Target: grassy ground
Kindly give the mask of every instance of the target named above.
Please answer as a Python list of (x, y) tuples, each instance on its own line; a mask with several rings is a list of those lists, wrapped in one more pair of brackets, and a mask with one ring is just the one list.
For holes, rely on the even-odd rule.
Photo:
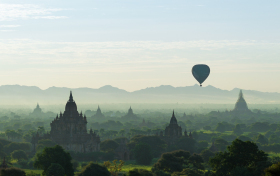
[(27, 174), (33, 173), (32, 172), (36, 174), (40, 174), (41, 175), (43, 171), (44, 170), (36, 170), (24, 169), (24, 170), (26, 173)]
[[(134, 164), (133, 160), (132, 162), (129, 161), (128, 163), (123, 166), (122, 171), (123, 172), (129, 172), (127, 171), (132, 170), (136, 168), (139, 169), (143, 169), (148, 170), (150, 171), (152, 167), (152, 165), (147, 166), (139, 165)], [(33, 172), (35, 174), (39, 174), (41, 175), (43, 171), (44, 170), (35, 170), (25, 169), (23, 170), (27, 173), (25, 174), (29, 174)], [(82, 167), (78, 168), (81, 169), (81, 168)]]
[(122, 171), (125, 172), (129, 172), (127, 171), (132, 170), (136, 168), (138, 169), (142, 169), (149, 170), (150, 171), (152, 167), (153, 166), (147, 166), (139, 165), (127, 164), (129, 165), (124, 165)]
[(271, 157), (280, 157), (280, 153), (270, 152), (268, 152), (268, 156)]

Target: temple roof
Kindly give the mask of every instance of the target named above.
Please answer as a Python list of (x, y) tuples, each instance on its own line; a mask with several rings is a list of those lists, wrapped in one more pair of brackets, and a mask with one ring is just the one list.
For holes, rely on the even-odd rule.
[(243, 93), (241, 89), (239, 95), (239, 96), (237, 101), (235, 105), (234, 111), (247, 111), (249, 110), (246, 102), (243, 96)]
[(170, 124), (177, 124), (177, 120), (174, 113), (174, 109), (173, 112), (170, 122)]
[(66, 104), (65, 109), (65, 111), (77, 111), (77, 106), (74, 100), (73, 101), (72, 91), (70, 91), (70, 94), (69, 99)]

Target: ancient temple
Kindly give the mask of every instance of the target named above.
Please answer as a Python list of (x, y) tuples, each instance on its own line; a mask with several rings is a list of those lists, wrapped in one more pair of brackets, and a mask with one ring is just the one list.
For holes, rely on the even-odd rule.
[(185, 137), (192, 138), (191, 131), (188, 136), (186, 129), (185, 128), (184, 135), (183, 134), (181, 126), (179, 126), (173, 110), (173, 113), (171, 118), (170, 121), (169, 125), (165, 128), (165, 130), (160, 132), (159, 136), (169, 145), (173, 144), (175, 141), (182, 137)]
[(187, 119), (187, 116), (185, 112), (184, 113), (182, 117), (182, 119), (185, 119), (183, 120)]
[(142, 122), (139, 126), (140, 128), (145, 127), (148, 125), (146, 123), (144, 118)]
[(182, 130), (181, 125), (180, 127), (177, 123), (177, 120), (174, 113), (174, 109), (173, 112), (172, 116), (170, 120), (170, 124), (165, 128), (164, 135), (167, 136), (174, 136), (178, 137), (182, 136)]
[(102, 114), (102, 113), (100, 108), (98, 104), (98, 108), (95, 115), (93, 115), (93, 118), (97, 119), (104, 118), (106, 117)]
[(137, 115), (134, 114), (132, 109), (131, 106), (130, 107), (127, 114), (126, 115), (122, 117), (122, 119), (127, 120), (134, 120), (138, 119)]
[(251, 112), (248, 108), (247, 104), (243, 96), (242, 90), (240, 90), (239, 96), (237, 101), (235, 105), (235, 107), (232, 112), (238, 113), (242, 113)]
[(42, 137), (38, 136), (35, 136), (31, 139), (35, 149), (37, 141), (41, 138), (48, 138), (52, 140), (56, 143), (64, 148), (64, 149), (79, 152), (83, 152), (83, 153), (87, 152), (100, 151), (100, 137), (91, 130), (89, 134), (87, 131), (87, 120), (86, 116), (81, 113), (78, 113), (76, 104), (74, 100), (71, 91), (70, 96), (66, 104), (64, 112), (57, 115), (55, 119), (50, 123), (51, 129), (50, 133)]
[(32, 113), (30, 113), (30, 116), (41, 116), (45, 113), (43, 113), (41, 108), (40, 107), (38, 103), (37, 104), (37, 105), (35, 109), (34, 109)]

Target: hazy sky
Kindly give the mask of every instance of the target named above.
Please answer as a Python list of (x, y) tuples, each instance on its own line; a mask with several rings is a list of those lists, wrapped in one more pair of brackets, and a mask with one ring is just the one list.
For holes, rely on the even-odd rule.
[(32, 0), (0, 0), (0, 85), (13, 84), (36, 86), (44, 89), (53, 86), (77, 88), (75, 87), (85, 87), (98, 88), (105, 85), (110, 85), (130, 91), (162, 85), (187, 86), (197, 84), (191, 73), (191, 69), (194, 64), (201, 63), (208, 64), (211, 69), (211, 74), (204, 84), (230, 90), (236, 87), (254, 90), (280, 92), (280, 0), (150, 0)]

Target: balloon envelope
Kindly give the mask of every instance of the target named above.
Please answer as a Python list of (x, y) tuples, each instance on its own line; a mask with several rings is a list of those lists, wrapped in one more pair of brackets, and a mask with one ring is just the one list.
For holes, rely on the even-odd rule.
[(193, 65), (192, 72), (192, 73), (196, 80), (201, 84), (206, 80), (210, 73), (210, 69), (207, 65), (203, 64), (199, 64), (194, 66)]

